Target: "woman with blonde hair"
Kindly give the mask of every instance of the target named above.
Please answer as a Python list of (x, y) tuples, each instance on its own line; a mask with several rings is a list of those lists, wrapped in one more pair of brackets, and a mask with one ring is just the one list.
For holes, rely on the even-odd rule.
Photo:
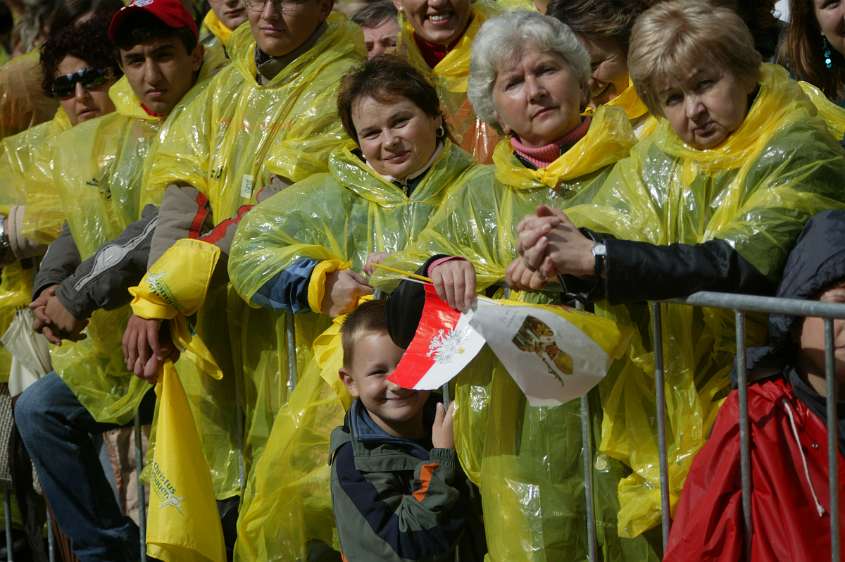
[[(648, 329), (652, 319), (644, 302), (684, 297), (703, 290), (766, 294), (774, 290), (789, 252), (807, 219), (822, 209), (843, 207), (844, 153), (798, 85), (779, 67), (762, 63), (748, 29), (734, 11), (699, 0), (659, 2), (643, 14), (633, 27), (628, 64), (637, 92), (653, 114), (663, 118), (657, 130), (618, 165), (588, 203), (562, 211), (545, 208), (522, 222), (519, 239), (522, 257), (510, 266), (509, 282), (535, 289), (560, 279), (590, 284), (590, 297), (604, 313), (639, 326), (626, 356), (601, 385), (603, 416), (600, 452), (626, 463), (634, 472), (619, 485), (619, 532), (624, 536), (636, 536), (659, 522), (660, 510), (653, 374), (654, 348)], [(671, 498), (677, 498), (694, 456), (707, 437), (722, 397), (728, 388), (734, 348), (733, 314), (727, 311), (661, 304), (666, 354), (668, 457)], [(749, 340), (758, 342), (764, 331), (754, 318), (749, 318)]]

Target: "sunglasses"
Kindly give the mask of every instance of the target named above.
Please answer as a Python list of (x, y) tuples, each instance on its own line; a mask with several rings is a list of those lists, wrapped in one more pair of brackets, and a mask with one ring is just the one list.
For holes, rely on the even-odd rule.
[(92, 68), (88, 67), (73, 73), (57, 77), (53, 82), (51, 90), (54, 97), (61, 99), (66, 99), (74, 97), (77, 83), (81, 84), (87, 91), (104, 85), (111, 77), (111, 70), (106, 68)]

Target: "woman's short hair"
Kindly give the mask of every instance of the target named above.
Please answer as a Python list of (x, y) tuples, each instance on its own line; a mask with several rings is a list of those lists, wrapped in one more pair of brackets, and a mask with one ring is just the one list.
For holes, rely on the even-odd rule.
[(546, 14), (563, 22), (577, 35), (589, 38), (598, 38), (612, 41), (627, 53), (631, 30), (636, 19), (648, 6), (641, 0), (552, 0), (548, 7)]
[[(404, 98), (414, 103), (429, 117), (443, 117), (436, 89), (420, 72), (404, 60), (394, 55), (379, 55), (368, 61), (345, 76), (342, 81), (337, 103), (340, 120), (347, 134), (357, 142), (358, 137), (352, 118), (352, 110), (356, 101), (366, 96), (381, 102), (395, 101)], [(446, 124), (444, 119), (443, 127), (445, 131)]]
[(388, 20), (396, 20), (398, 17), (398, 11), (392, 2), (385, 0), (370, 3), (355, 13), (350, 19), (362, 28), (374, 28), (378, 27)]
[(586, 88), (590, 75), (590, 60), (587, 52), (570, 28), (556, 19), (534, 12), (519, 10), (508, 12), (488, 20), (482, 25), (473, 43), (468, 89), (467, 94), (479, 119), (498, 128), (492, 92), (502, 62), (518, 59), (527, 48), (535, 48), (545, 52), (555, 53), (565, 60), (582, 86)]
[(58, 67), (65, 58), (70, 55), (85, 61), (91, 68), (110, 69), (113, 77), (118, 78), (123, 75), (108, 37), (107, 30), (112, 14), (95, 14), (90, 18), (77, 23), (68, 25), (51, 34), (40, 48), (40, 62), (42, 73), (42, 89), (47, 97), (52, 96), (52, 88), (56, 75)]
[(723, 7), (717, 7), (703, 0), (671, 0), (654, 5), (639, 17), (632, 30), (628, 61), (629, 73), (638, 94), (653, 115), (663, 115), (659, 98), (659, 90), (668, 82), (686, 76), (698, 65), (709, 68), (716, 67), (729, 71), (740, 80), (759, 80), (759, 69), (763, 59), (755, 48), (751, 33), (740, 17), (733, 10)]

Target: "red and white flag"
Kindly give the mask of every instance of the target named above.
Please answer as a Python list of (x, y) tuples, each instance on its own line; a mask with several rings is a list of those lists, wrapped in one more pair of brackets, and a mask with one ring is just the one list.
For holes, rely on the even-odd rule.
[(480, 298), (476, 309), (463, 314), (452, 308), (438, 297), (433, 286), (426, 283), (424, 306), (417, 333), (394, 371), (388, 379), (402, 387), (420, 390), (431, 390), (441, 387), (461, 372), (487, 343), (533, 406), (555, 406), (584, 395), (604, 378), (613, 359), (623, 352), (625, 338), (613, 321), (564, 307)]
[(478, 353), (485, 344), (485, 340), (470, 324), (472, 311), (464, 314), (452, 308), (437, 296), (433, 285), (425, 284), (425, 302), (416, 335), (388, 380), (402, 387), (420, 390), (431, 390), (439, 388), (457, 375)]

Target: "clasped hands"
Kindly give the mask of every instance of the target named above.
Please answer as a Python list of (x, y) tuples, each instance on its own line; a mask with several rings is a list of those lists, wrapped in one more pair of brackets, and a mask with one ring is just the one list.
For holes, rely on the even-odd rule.
[(29, 306), (34, 315), (33, 330), (44, 335), (50, 343), (61, 346), (62, 339), (73, 341), (84, 339), (85, 335), (81, 333), (88, 323), (87, 319), (79, 320), (71, 314), (56, 295), (57, 285), (52, 285), (43, 290)]
[(511, 288), (519, 290), (541, 290), (546, 284), (557, 281), (558, 275), (571, 275), (579, 277), (591, 277), (595, 272), (595, 258), (592, 252), (595, 242), (584, 235), (562, 211), (541, 204), (537, 209), (535, 214), (526, 217), (517, 225), (518, 243), (517, 249), (520, 256), (509, 265), (506, 272), (506, 281)]

